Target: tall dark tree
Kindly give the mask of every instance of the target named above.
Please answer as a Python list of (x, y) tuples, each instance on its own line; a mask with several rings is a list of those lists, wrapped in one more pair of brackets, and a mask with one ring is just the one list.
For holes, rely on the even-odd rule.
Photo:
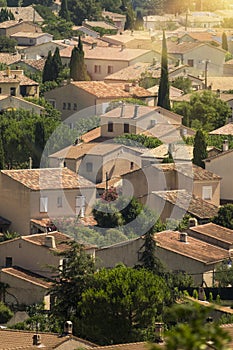
[(138, 30), (142, 30), (143, 28), (144, 21), (143, 20), (142, 12), (139, 10), (137, 10), (135, 24), (135, 29)]
[(52, 58), (53, 70), (53, 81), (57, 81), (60, 71), (61, 73), (62, 67), (62, 63), (60, 55), (60, 50), (59, 52), (58, 46), (55, 50), (54, 54)]
[(4, 169), (5, 158), (4, 153), (4, 149), (3, 147), (2, 136), (0, 132), (0, 170), (3, 169)]
[(134, 13), (133, 9), (131, 5), (128, 5), (126, 9), (126, 20), (124, 29), (127, 30), (131, 30), (131, 32), (134, 28), (135, 22)]
[(59, 16), (66, 20), (66, 21), (70, 21), (70, 14), (68, 9), (67, 0), (62, 0), (61, 3), (61, 8), (59, 12)]
[(204, 134), (203, 133), (201, 130), (198, 130), (195, 135), (194, 141), (193, 158), (193, 162), (194, 164), (203, 168), (205, 168), (205, 163), (202, 161), (207, 158), (208, 154), (207, 153), (207, 146)]
[(48, 54), (47, 59), (46, 59), (42, 75), (42, 81), (43, 83), (47, 81), (53, 81), (53, 60), (51, 51), (49, 51)]
[(171, 109), (169, 95), (169, 89), (168, 70), (167, 47), (166, 42), (165, 31), (163, 31), (162, 49), (161, 66), (161, 74), (159, 87), (158, 96), (158, 106), (160, 106), (164, 108), (169, 110)]
[(227, 51), (228, 51), (228, 43), (227, 36), (225, 32), (223, 32), (222, 35), (222, 48)]
[(214, 217), (213, 222), (218, 225), (231, 229), (233, 229), (233, 204), (229, 203), (228, 204), (221, 206), (218, 212), (217, 216)]
[(84, 57), (83, 45), (82, 44), (81, 38), (79, 35), (79, 40), (78, 45), (73, 48), (71, 56), (70, 65), (70, 78), (71, 78), (75, 81), (84, 81), (89, 80), (88, 74), (86, 68)]
[(43, 151), (45, 144), (45, 137), (44, 126), (42, 122), (41, 121), (37, 121), (35, 125), (35, 147), (33, 157), (33, 167), (35, 168), (39, 168), (40, 166), (40, 162)]

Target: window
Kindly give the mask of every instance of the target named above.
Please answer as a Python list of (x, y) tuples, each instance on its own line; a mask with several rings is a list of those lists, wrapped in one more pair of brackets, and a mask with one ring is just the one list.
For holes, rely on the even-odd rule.
[(94, 73), (100, 74), (101, 72), (101, 66), (99, 65), (94, 65)]
[(124, 123), (124, 133), (129, 133), (129, 124), (128, 123)]
[(16, 88), (15, 87), (11, 87), (10, 90), (10, 95), (12, 96), (16, 96)]
[(108, 132), (113, 132), (113, 122), (108, 122)]
[(48, 197), (41, 197), (40, 200), (40, 212), (47, 213), (48, 211)]
[(134, 162), (130, 162), (130, 169), (133, 170), (134, 168)]
[(29, 39), (29, 43), (32, 44), (33, 43), (33, 39)]
[(93, 170), (93, 163), (89, 162), (87, 162), (86, 165), (86, 171), (88, 172), (92, 172)]
[(67, 109), (66, 108), (66, 103), (63, 103), (63, 110)]
[(68, 103), (67, 105), (67, 109), (70, 110), (71, 110), (71, 103)]
[(84, 217), (85, 213), (85, 196), (84, 196), (80, 195), (82, 196), (77, 196), (76, 199), (76, 215), (79, 215), (80, 217)]
[(0, 88), (0, 95), (2, 92), (2, 88)]
[(54, 100), (48, 100), (48, 102), (53, 106), (51, 107), (56, 108), (56, 101)]
[(75, 103), (74, 102), (73, 109), (74, 110), (76, 111), (77, 109), (77, 104)]
[(211, 200), (212, 198), (212, 186), (203, 186), (202, 189), (202, 199), (205, 200)]
[(193, 67), (194, 65), (194, 60), (192, 59), (188, 59), (187, 62), (188, 66)]
[(57, 207), (59, 207), (57, 208), (62, 207), (62, 197), (60, 196), (58, 197), (57, 198)]
[(113, 66), (108, 66), (108, 69), (107, 70), (108, 74), (112, 74), (113, 72)]
[(6, 257), (5, 262), (5, 266), (7, 267), (11, 267), (12, 265), (12, 257)]

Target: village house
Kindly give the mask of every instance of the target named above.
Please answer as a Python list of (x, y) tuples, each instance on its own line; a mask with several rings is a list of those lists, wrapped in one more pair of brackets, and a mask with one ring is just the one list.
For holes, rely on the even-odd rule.
[[(198, 239), (190, 236), (186, 233), (179, 233), (181, 232), (167, 230), (162, 232), (156, 233), (154, 237), (156, 244), (156, 257), (160, 259), (169, 270), (175, 272), (186, 272), (192, 276), (196, 285), (213, 286), (214, 282), (214, 272), (217, 264), (220, 262), (229, 258), (229, 251), (218, 246)], [(142, 236), (134, 239), (98, 249), (96, 251), (96, 256), (101, 267), (112, 268), (119, 263), (123, 263), (127, 266), (132, 267), (141, 263), (140, 260), (144, 247), (144, 237)]]
[(82, 26), (87, 28), (90, 29), (97, 31), (97, 32), (102, 30), (103, 31), (109, 31), (113, 34), (115, 34), (117, 33), (119, 29), (118, 28), (115, 24), (105, 21), (90, 21), (86, 19), (82, 22)]
[[(31, 22), (41, 24), (44, 20), (35, 9), (33, 6), (28, 6), (24, 7), (19, 6), (15, 7), (8, 7), (8, 10), (10, 10), (14, 16), (15, 20), (18, 21)], [(0, 12), (1, 10), (1, 9), (5, 9), (4, 7), (0, 7)]]
[(41, 114), (45, 111), (45, 108), (34, 103), (28, 101), (24, 99), (19, 97), (13, 96), (1, 95), (0, 93), (0, 112), (7, 111), (5, 110), (10, 110), (23, 109), (40, 115)]
[(114, 24), (118, 29), (119, 32), (124, 31), (124, 28), (126, 20), (126, 15), (112, 12), (104, 10), (102, 11), (102, 15), (105, 19), (106, 20), (113, 22)]
[(182, 42), (178, 44), (167, 40), (167, 50), (168, 54), (172, 55), (182, 64), (189, 65), (188, 70), (189, 74), (196, 76), (202, 75), (202, 71), (204, 77), (208, 70), (208, 76), (223, 76), (223, 67), (225, 60), (225, 55), (226, 51), (221, 48), (211, 45), (207, 43), (193, 42)]
[(17, 32), (11, 35), (10, 34), (10, 38), (15, 39), (17, 43), (17, 45), (22, 46), (30, 46), (39, 45), (48, 42), (52, 41), (53, 37), (51, 34), (38, 32)]
[(36, 82), (29, 78), (25, 76), (23, 70), (11, 70), (8, 66), (5, 71), (0, 71), (0, 96), (3, 95), (21, 97), (39, 97), (39, 83)]
[(166, 28), (167, 26), (168, 25), (172, 23), (176, 25), (178, 25), (178, 18), (173, 14), (165, 14), (163, 15), (148, 15), (143, 17), (144, 27), (145, 29), (151, 31), (149, 32), (153, 32), (155, 30), (159, 30), (162, 28)]
[(85, 108), (89, 115), (100, 115), (104, 113), (109, 106), (112, 100), (128, 98), (137, 98), (148, 104), (153, 104), (154, 98), (152, 93), (141, 87), (136, 84), (126, 84), (122, 83), (116, 84), (110, 84), (100, 81), (72, 81), (71, 83), (49, 91), (45, 93), (45, 99), (53, 105), (53, 107), (60, 111), (62, 116), (62, 120), (65, 120), (72, 115), (78, 116), (80, 112), (85, 113)]
[[(107, 47), (95, 46), (91, 47), (88, 45), (83, 45), (84, 53), (84, 60), (89, 74), (92, 80), (103, 80), (108, 75), (118, 71), (126, 67), (134, 64), (138, 62), (144, 62), (153, 63), (154, 53), (152, 50), (136, 49), (128, 49), (123, 47)], [(69, 46), (59, 52), (61, 57), (63, 65), (69, 66), (73, 46)]]
[(189, 12), (188, 15), (184, 13), (179, 16), (179, 21), (182, 25), (193, 28), (209, 28), (220, 27), (222, 22), (222, 17), (217, 14), (213, 12), (207, 12), (201, 11), (199, 12)]
[(37, 33), (42, 33), (42, 30), (39, 25), (32, 22), (26, 21), (8, 20), (10, 21), (7, 21), (0, 23), (0, 36), (10, 37), (12, 35), (18, 32)]
[[(22, 59), (20, 54), (20, 56), (13, 64), (9, 64), (9, 65), (11, 68), (16, 67), (21, 70), (25, 70), (29, 71), (33, 73), (42, 73), (43, 69), (44, 69), (45, 59)], [(1, 61), (1, 56), (0, 59)]]
[(90, 213), (92, 204), (96, 197), (95, 185), (91, 182), (79, 175), (66, 168), (42, 168), (40, 169), (1, 170), (0, 179), (1, 198), (0, 211), (1, 216), (11, 221), (11, 231), (15, 231), (23, 235), (27, 235), (38, 232), (43, 232), (41, 226), (43, 227), (43, 220), (47, 220), (51, 218), (60, 217), (72, 217), (79, 215), (82, 217)]
[(223, 147), (223, 151), (218, 154), (208, 158), (205, 161), (205, 166), (208, 171), (211, 171), (218, 175), (222, 177), (220, 188), (220, 195), (221, 203), (224, 203), (233, 202), (233, 188), (232, 183), (233, 161), (233, 149), (228, 149), (228, 143), (226, 140)]

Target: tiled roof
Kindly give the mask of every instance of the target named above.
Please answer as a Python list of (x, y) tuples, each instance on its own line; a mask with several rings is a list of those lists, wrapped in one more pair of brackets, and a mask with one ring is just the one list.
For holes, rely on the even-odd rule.
[(153, 191), (152, 193), (166, 201), (180, 208), (185, 210), (192, 215), (200, 219), (208, 219), (213, 217), (217, 215), (218, 211), (218, 207), (203, 200), (202, 199), (190, 194), (185, 190), (171, 190), (169, 191)]
[(11, 37), (15, 38), (19, 37), (22, 38), (20, 37), (27, 38), (38, 38), (45, 35), (52, 37), (54, 37), (51, 34), (42, 32), (41, 33), (35, 32), (18, 32), (11, 35)]
[[(191, 32), (186, 34), (195, 40), (197, 40), (203, 42), (207, 42), (216, 41), (214, 36), (213, 33), (207, 32)], [(181, 39), (184, 35), (185, 36), (185, 34), (181, 36)]]
[(46, 289), (51, 287), (52, 285), (52, 283), (47, 280), (43, 277), (29, 271), (21, 268), (22, 267), (13, 266), (15, 267), (2, 268), (1, 271), (2, 272), (9, 275), (13, 276), (39, 286), (46, 288)]
[(98, 98), (106, 98), (113, 99), (117, 98), (140, 97), (145, 97), (152, 96), (152, 93), (143, 88), (138, 86), (133, 86), (132, 83), (129, 87), (130, 91), (126, 91), (126, 89), (125, 84), (121, 83), (113, 84), (108, 84), (102, 81), (77, 81), (70, 83), (73, 85), (93, 95)]
[(21, 62), (26, 64), (27, 65), (36, 69), (37, 69), (37, 70), (42, 72), (44, 67), (45, 61), (45, 59), (41, 58), (43, 59), (34, 60), (36, 59), (26, 59), (22, 60), (20, 59), (19, 61), (15, 62), (20, 65)]
[[(187, 160), (191, 161), (193, 157), (193, 146), (187, 145), (183, 143), (184, 144), (174, 144), (174, 151), (172, 152), (174, 160), (183, 160), (183, 161)], [(162, 159), (168, 156), (169, 145), (167, 144), (163, 144), (157, 147), (146, 151), (142, 156), (143, 157), (148, 158), (146, 157), (151, 157), (159, 159)], [(164, 139), (162, 134), (158, 135), (158, 132), (156, 132), (159, 128), (160, 127), (159, 133), (163, 133), (163, 127), (165, 131), (169, 130), (169, 129), (166, 124), (161, 126), (161, 124), (159, 124), (156, 129), (156, 131), (152, 134), (157, 137), (158, 137), (163, 141)], [(170, 132), (172, 132), (172, 130), (171, 125), (170, 128)], [(178, 134), (178, 135), (181, 140), (181, 137), (179, 133)]]
[(19, 24), (19, 21), (17, 20), (8, 20), (10, 21), (5, 21), (1, 23), (0, 24), (0, 29), (3, 28), (9, 28), (18, 24)]
[(167, 124), (169, 120), (173, 124), (179, 124), (180, 126), (181, 122), (182, 116), (170, 111), (158, 106), (154, 107), (139, 105), (137, 110), (137, 114), (136, 118), (134, 114), (135, 110), (135, 105), (131, 104), (126, 104), (124, 108), (124, 113), (122, 117), (122, 106), (116, 108), (107, 112), (100, 117), (105, 118), (103, 117), (117, 118), (124, 119), (124, 118), (136, 120), (146, 116), (153, 118), (154, 116), (158, 123), (163, 123)]
[(17, 83), (21, 86), (26, 85), (30, 85), (35, 86), (33, 85), (38, 85), (40, 84), (27, 77), (23, 73), (21, 74), (15, 74), (15, 71), (13, 70), (9, 70), (9, 72), (4, 71), (0, 71), (0, 83)]
[(208, 133), (211, 135), (232, 135), (233, 137), (233, 123), (229, 123), (221, 127), (210, 132)]
[(95, 347), (95, 345), (85, 340), (75, 337), (71, 336), (62, 336), (58, 334), (37, 332), (41, 337), (41, 346), (33, 346), (33, 335), (36, 333), (32, 331), (22, 331), (10, 329), (0, 329), (0, 344), (1, 350), (20, 350), (24, 349), (31, 350), (41, 348), (48, 350), (56, 349), (57, 348), (66, 342), (71, 345), (73, 342), (73, 350), (75, 345), (78, 348), (90, 348)]
[(82, 141), (86, 143), (94, 140), (101, 136), (101, 128), (99, 127), (96, 128), (87, 132), (81, 136)]
[(158, 246), (162, 248), (179, 254), (195, 260), (200, 261), (206, 264), (216, 263), (225, 259), (229, 257), (228, 251), (226, 250), (196, 239), (189, 236), (187, 238), (188, 243), (181, 242), (180, 237), (180, 232), (170, 231), (164, 231), (155, 234), (155, 240)]
[(209, 157), (203, 161), (207, 162), (211, 161), (211, 160), (226, 156), (227, 155), (233, 153), (233, 149), (229, 149), (228, 151), (223, 151), (219, 153), (214, 155), (214, 156)]
[(76, 189), (82, 187), (94, 187), (93, 183), (79, 175), (67, 168), (42, 168), (40, 169), (34, 169), (4, 170), (0, 171), (5, 175), (20, 183), (24, 186), (34, 191), (50, 189)]
[(4, 53), (0, 53), (0, 62), (3, 63), (7, 64), (8, 65), (13, 64), (17, 62), (21, 59), (21, 54), (15, 53), (16, 54)]
[(199, 42), (183, 42), (178, 44), (168, 41), (167, 44), (167, 49), (168, 53), (173, 54), (180, 54), (188, 52), (198, 47), (203, 46), (203, 44)]
[(148, 344), (149, 343), (143, 342), (139, 342), (137, 343), (120, 344), (105, 346), (98, 346), (94, 349), (99, 350), (147, 350), (149, 349)]
[[(13, 14), (17, 22), (21, 19), (23, 19), (23, 21), (39, 22), (43, 22), (43, 19), (34, 8), (33, 6), (21, 7), (9, 7), (8, 5), (8, 10), (10, 10)], [(1, 7), (0, 10), (2, 9)]]
[[(123, 51), (121, 48), (111, 47), (102, 47), (98, 46), (92, 49), (89, 45), (83, 45), (85, 59), (108, 60), (119, 61), (117, 60), (124, 61), (130, 61), (141, 56), (150, 52), (149, 50), (137, 49), (129, 49), (125, 48)], [(65, 58), (70, 58), (73, 47), (74, 46), (68, 46), (68, 47), (60, 51), (60, 56)]]
[(189, 231), (190, 230), (200, 234), (205, 234), (203, 235), (218, 239), (219, 240), (225, 242), (229, 244), (233, 244), (233, 230), (217, 225), (213, 223), (207, 223), (207, 224), (190, 227)]
[[(71, 245), (67, 244), (67, 243), (74, 240), (73, 239), (67, 235), (57, 231), (53, 231), (55, 232), (45, 233), (36, 234), (25, 236), (21, 236), (22, 240), (33, 243), (34, 244), (40, 246), (46, 246), (45, 243), (45, 238), (48, 236), (53, 236), (55, 240), (55, 244), (56, 246), (55, 250), (60, 251), (65, 251), (69, 249)], [(53, 248), (49, 248), (47, 249), (51, 249)]]
[(121, 14), (108, 11), (104, 11), (106, 10), (102, 11), (102, 16), (104, 17), (108, 17), (112, 19), (117, 18), (122, 18), (122, 19), (126, 18), (126, 15)]
[(233, 78), (232, 76), (226, 77), (223, 76), (219, 77), (215, 77), (209, 76), (208, 79), (208, 86), (211, 86), (211, 90), (216, 91), (218, 90), (223, 91), (231, 90), (233, 85)]
[(117, 29), (115, 25), (108, 23), (104, 21), (84, 21), (83, 25), (86, 25), (92, 27), (99, 27), (105, 29)]

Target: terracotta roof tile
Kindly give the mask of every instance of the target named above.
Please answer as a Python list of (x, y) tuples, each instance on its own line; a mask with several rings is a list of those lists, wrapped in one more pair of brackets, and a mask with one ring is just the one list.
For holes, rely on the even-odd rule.
[(148, 350), (148, 343), (144, 342), (139, 342), (137, 343), (120, 344), (105, 346), (98, 346), (94, 349), (99, 350)]
[(185, 190), (171, 190), (169, 191), (153, 191), (152, 193), (157, 196), (170, 203), (186, 211), (192, 215), (200, 219), (208, 219), (213, 217), (217, 215), (218, 209), (218, 207), (203, 200), (202, 199), (190, 194)]
[[(43, 19), (34, 8), (33, 6), (29, 6), (25, 7), (8, 7), (8, 8), (13, 14), (17, 22), (21, 19), (24, 21), (39, 22), (43, 22)], [(2, 8), (3, 7), (0, 7), (0, 11)]]
[[(0, 329), (0, 342), (1, 350), (19, 350), (26, 349), (31, 350), (40, 348), (40, 346), (33, 346), (33, 335), (36, 333), (32, 331), (24, 331), (5, 329)], [(56, 348), (66, 342), (70, 343), (76, 341), (75, 345), (79, 348), (91, 348), (96, 345), (85, 340), (75, 337), (71, 336), (62, 336), (58, 334), (49, 333), (45, 333), (39, 332), (41, 339), (41, 343), (43, 344), (42, 348), (46, 350), (51, 350)]]
[(208, 133), (211, 135), (232, 135), (233, 137), (233, 123), (229, 123), (221, 127), (210, 132)]
[(67, 168), (43, 168), (39, 169), (2, 170), (1, 173), (22, 184), (24, 186), (34, 191), (50, 189), (74, 189), (82, 187), (93, 187), (94, 185), (93, 183), (79, 175)]
[(9, 71), (0, 71), (0, 83), (15, 83), (21, 85), (19, 86), (28, 85), (38, 85), (40, 84), (27, 77), (23, 74), (23, 71), (10, 70), (9, 68)]
[(86, 143), (87, 143), (96, 139), (100, 137), (101, 135), (101, 128), (99, 127), (96, 128), (87, 132), (81, 136), (82, 141)]
[(157, 243), (158, 247), (162, 247), (163, 248), (185, 256), (195, 260), (200, 261), (206, 264), (216, 263), (225, 259), (228, 258), (229, 254), (227, 250), (223, 249), (207, 243), (191, 237), (189, 235), (187, 238), (187, 243), (180, 241), (180, 232), (170, 231), (164, 231), (155, 234), (155, 239)]
[(11, 37), (15, 38), (19, 37), (22, 38), (20, 37), (27, 38), (38, 38), (45, 35), (50, 35), (48, 36), (54, 37), (51, 34), (42, 32), (17, 32), (11, 35)]
[(129, 91), (126, 91), (126, 89), (125, 84), (121, 83), (113, 84), (108, 84), (104, 82), (100, 81), (76, 81), (71, 83), (73, 85), (97, 97), (98, 98), (107, 98), (111, 99), (120, 98), (139, 97), (143, 97), (152, 96), (152, 93), (141, 87), (137, 86), (129, 85)]
[(190, 228), (189, 230), (190, 230), (197, 233), (201, 235), (210, 236), (208, 237), (216, 238), (221, 241), (225, 242), (232, 245), (233, 243), (233, 230), (217, 225), (213, 223), (207, 223), (207, 224), (195, 226)]
[(0, 53), (0, 62), (3, 63), (7, 64), (8, 65), (13, 64), (17, 62), (21, 59), (21, 54), (17, 54), (16, 52), (16, 54), (4, 53)]
[[(33, 244), (46, 247), (45, 242), (45, 237), (49, 236), (53, 236), (55, 240), (55, 242), (56, 248), (52, 250), (60, 251), (64, 251), (69, 250), (70, 246), (68, 243), (69, 242), (74, 240), (69, 236), (60, 232), (56, 231), (53, 232), (47, 233), (43, 233), (25, 236), (21, 236), (22, 240), (24, 240), (32, 243)], [(51, 249), (53, 248), (49, 248), (47, 249)]]
[(117, 27), (115, 25), (108, 23), (104, 21), (84, 21), (83, 25), (87, 25), (87, 26), (92, 28), (97, 27), (99, 27), (105, 29), (117, 29)]
[(51, 287), (52, 285), (52, 283), (47, 280), (43, 277), (24, 269), (16, 266), (12, 267), (6, 268), (2, 268), (1, 272), (13, 276), (31, 283), (45, 288), (47, 289)]

